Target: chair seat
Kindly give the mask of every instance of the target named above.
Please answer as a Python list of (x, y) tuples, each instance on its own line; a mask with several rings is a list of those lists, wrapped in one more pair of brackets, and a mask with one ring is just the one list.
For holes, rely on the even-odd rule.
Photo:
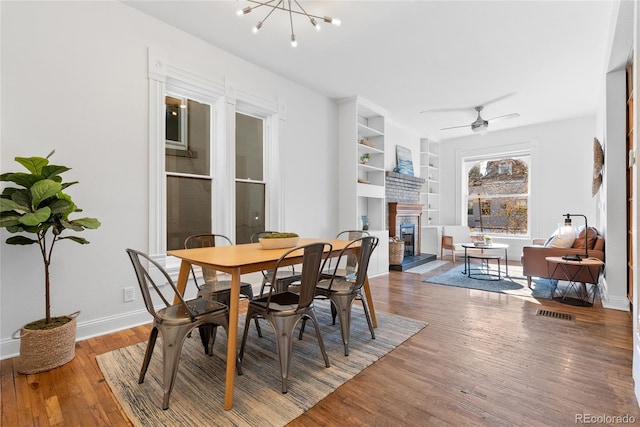
[[(223, 312), (228, 309), (226, 305), (216, 301), (203, 298), (197, 298), (192, 300), (186, 301), (186, 304), (197, 316), (201, 316), (218, 312)], [(183, 305), (179, 304), (180, 305), (174, 305), (158, 310), (157, 313), (158, 317), (162, 319), (165, 324), (174, 324), (191, 323), (191, 318)]]
[(331, 280), (323, 280), (319, 282), (316, 288), (316, 292), (328, 293), (345, 294), (349, 294), (353, 292), (353, 282), (339, 277), (335, 277), (331, 285)]
[(283, 315), (290, 315), (296, 310), (299, 299), (299, 294), (292, 292), (287, 291), (279, 293), (275, 293), (271, 295), (270, 303), (267, 296), (253, 300), (250, 304), (258, 306), (266, 312), (268, 307), (268, 311), (274, 315), (279, 315), (273, 312), (281, 313)]

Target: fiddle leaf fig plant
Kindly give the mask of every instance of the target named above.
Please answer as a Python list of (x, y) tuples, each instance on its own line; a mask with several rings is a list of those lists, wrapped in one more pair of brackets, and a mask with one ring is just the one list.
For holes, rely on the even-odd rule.
[(60, 174), (70, 170), (69, 166), (49, 165), (49, 159), (56, 151), (52, 151), (46, 158), (38, 157), (16, 157), (15, 161), (22, 165), (28, 172), (9, 172), (0, 175), (0, 181), (11, 182), (17, 186), (4, 188), (0, 196), (0, 226), (12, 233), (27, 233), (9, 237), (5, 243), (12, 245), (25, 245), (38, 244), (44, 267), (45, 289), (45, 325), (52, 324), (50, 305), (50, 270), (53, 248), (58, 241), (68, 239), (80, 244), (88, 244), (87, 239), (74, 235), (62, 235), (68, 230), (80, 232), (86, 229), (97, 229), (101, 224), (97, 219), (87, 217), (75, 219), (69, 218), (72, 213), (82, 212), (64, 191), (78, 181), (64, 183)]

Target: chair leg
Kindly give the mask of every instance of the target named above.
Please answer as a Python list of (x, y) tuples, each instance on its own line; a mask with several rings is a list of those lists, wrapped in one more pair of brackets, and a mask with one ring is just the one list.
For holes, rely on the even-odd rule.
[(320, 331), (317, 319), (315, 313), (315, 312), (312, 308), (305, 316), (305, 318), (311, 318), (315, 328), (316, 334), (320, 349), (324, 359), (326, 368), (330, 367), (330, 362), (324, 346), (323, 340)]
[(532, 285), (532, 278), (531, 276), (527, 276), (527, 284), (530, 289)]
[[(254, 298), (253, 291), (251, 287), (249, 285), (248, 287), (246, 287), (245, 295), (251, 302)], [(261, 329), (259, 322), (259, 319), (255, 316), (254, 321), (258, 335), (261, 339), (263, 337)]]
[(175, 382), (175, 377), (177, 372), (183, 344), (186, 337), (190, 330), (186, 327), (171, 327), (162, 329), (163, 346), (163, 383), (164, 391), (162, 407), (163, 410), (168, 409), (170, 396), (172, 390)]
[(300, 317), (296, 316), (272, 316), (267, 319), (272, 323), (276, 338), (276, 346), (280, 365), (282, 385), (281, 389), (283, 394), (287, 393), (288, 389), (288, 385), (287, 383), (289, 371), (289, 365), (293, 344), (293, 335), (295, 326)]
[(237, 371), (238, 375), (243, 375), (242, 368), (242, 364), (246, 342), (250, 325), (250, 319), (258, 314), (253, 310), (250, 304), (247, 311), (246, 318), (240, 349), (238, 354), (237, 367)]
[(330, 299), (338, 314), (344, 349), (345, 356), (349, 356), (349, 350), (348, 350), (350, 330), (351, 306), (355, 295), (351, 294), (345, 295), (332, 294)]
[(138, 384), (142, 384), (143, 383), (152, 355), (158, 333), (158, 328), (154, 325), (152, 328), (149, 338), (142, 367), (139, 376)]
[(368, 325), (371, 335), (372, 339), (375, 339), (375, 334), (373, 324), (370, 315), (368, 307), (367, 302), (362, 292), (362, 290), (360, 290), (358, 296), (358, 298), (362, 301), (363, 309)]

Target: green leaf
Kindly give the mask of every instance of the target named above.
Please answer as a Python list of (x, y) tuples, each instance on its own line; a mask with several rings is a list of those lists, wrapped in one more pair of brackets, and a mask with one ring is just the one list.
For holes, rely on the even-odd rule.
[(20, 225), (20, 221), (21, 215), (14, 211), (8, 211), (0, 213), (0, 227), (12, 227)]
[(62, 184), (62, 188), (63, 190), (67, 188), (72, 185), (79, 183), (79, 181), (73, 181), (75, 182), (63, 183)]
[(39, 209), (32, 213), (27, 213), (23, 215), (20, 219), (20, 223), (29, 226), (36, 226), (43, 222), (47, 221), (51, 215), (51, 209), (47, 206)]
[(31, 211), (31, 194), (29, 190), (25, 189), (16, 189), (16, 191), (12, 192), (11, 196), (11, 200), (23, 207), (22, 211), (28, 212)]
[(59, 237), (59, 240), (65, 239), (69, 239), (72, 240), (77, 243), (82, 244), (87, 244), (91, 243), (87, 240), (83, 238), (76, 236), (65, 236), (63, 237)]
[(3, 212), (19, 210), (25, 210), (23, 206), (22, 206), (10, 199), (0, 198), (0, 212)]
[(14, 237), (7, 238), (6, 243), (14, 245), (27, 245), (37, 243), (37, 240), (31, 239), (24, 236), (14, 236)]
[(65, 166), (55, 165), (47, 165), (49, 166), (44, 166), (41, 171), (41, 175), (45, 178), (49, 179), (53, 179), (53, 177), (56, 177), (61, 174), (71, 169), (71, 168)]
[(56, 199), (47, 205), (51, 208), (52, 214), (62, 214), (69, 213), (73, 210), (74, 204), (68, 200), (60, 199)]
[(27, 158), (23, 157), (16, 157), (15, 160), (22, 165), (33, 174), (37, 175), (41, 175), (41, 171), (44, 166), (48, 165), (49, 161), (45, 158), (39, 157), (31, 157)]
[(14, 236), (7, 239), (7, 243), (11, 245), (31, 245), (38, 242), (37, 240), (29, 239), (28, 237), (20, 236)]
[(84, 217), (86, 218), (81, 218), (70, 221), (71, 223), (80, 225), (81, 226), (87, 229), (96, 229), (100, 227), (101, 225), (100, 221), (98, 219), (94, 218)]
[(0, 175), (0, 181), (9, 181), (26, 188), (30, 188), (37, 182), (43, 179), (40, 175), (33, 175), (20, 172), (18, 173), (8, 173)]
[(51, 180), (46, 179), (36, 183), (31, 187), (32, 201), (32, 205), (36, 207), (44, 200), (51, 197), (55, 196), (59, 191), (60, 193), (62, 185)]
[(84, 230), (84, 229), (81, 224), (76, 224), (71, 221), (67, 221), (62, 219), (58, 223), (63, 227), (59, 229), (59, 232), (62, 232), (64, 228), (67, 228), (79, 232)]

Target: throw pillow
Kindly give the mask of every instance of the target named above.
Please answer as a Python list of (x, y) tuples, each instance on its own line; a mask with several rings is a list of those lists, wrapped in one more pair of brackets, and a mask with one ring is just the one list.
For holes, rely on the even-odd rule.
[[(588, 249), (593, 249), (597, 238), (597, 230), (593, 227), (589, 227), (587, 237), (587, 241)], [(580, 248), (584, 249), (585, 245), (585, 232), (584, 227), (579, 234), (575, 239), (573, 243), (572, 248)]]
[(575, 230), (571, 227), (561, 227), (560, 232), (556, 231), (547, 241), (545, 244), (545, 247), (560, 248), (571, 248), (576, 238)]

